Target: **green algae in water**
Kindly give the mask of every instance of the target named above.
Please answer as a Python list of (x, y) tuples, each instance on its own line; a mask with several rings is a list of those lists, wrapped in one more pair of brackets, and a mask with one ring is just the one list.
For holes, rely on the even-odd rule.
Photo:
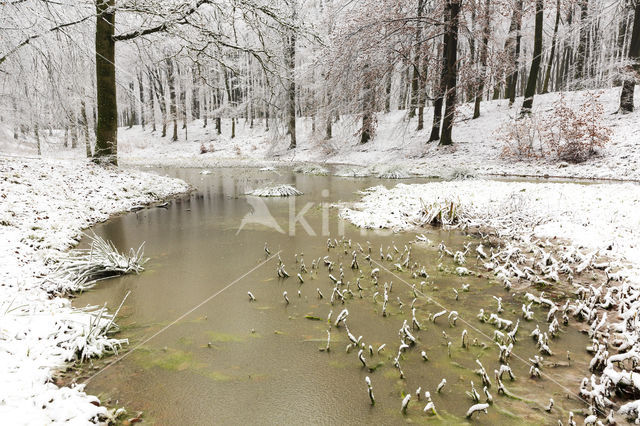
[(169, 348), (166, 350), (154, 350), (148, 349), (138, 353), (135, 357), (136, 362), (144, 368), (147, 369), (157, 367), (165, 370), (176, 371), (183, 371), (195, 368), (197, 365), (193, 359), (193, 353)]
[(204, 376), (218, 382), (228, 382), (234, 380), (234, 378), (233, 377), (219, 371), (208, 371), (204, 373)]
[(206, 331), (206, 335), (211, 343), (237, 343), (246, 341), (246, 337), (243, 336), (209, 330), (210, 331)]
[(321, 321), (323, 320), (319, 317), (311, 315), (305, 315), (305, 318), (309, 320), (317, 321)]

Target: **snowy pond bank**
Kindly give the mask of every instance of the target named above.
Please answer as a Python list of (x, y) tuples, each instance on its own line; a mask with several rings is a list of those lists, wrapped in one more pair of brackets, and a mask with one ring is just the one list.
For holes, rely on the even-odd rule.
[[(139, 212), (147, 227), (140, 226), (134, 214), (115, 221), (131, 224), (155, 245), (154, 258), (166, 252), (164, 238), (173, 242), (176, 260), (198, 241), (202, 244), (202, 276), (191, 276), (192, 293), (175, 287), (176, 276), (160, 294), (176, 291), (195, 300), (167, 297), (172, 307), (179, 299), (187, 308), (213, 290), (210, 275), (213, 259), (233, 267), (217, 269), (217, 284), (228, 282), (263, 256), (262, 242), (268, 240), (271, 247), (289, 247), (282, 257), (291, 266), (299, 253), (327, 253), (325, 237), (310, 238), (300, 230), (299, 238), (249, 225), (238, 237), (237, 228), (246, 217), (246, 203), (259, 200), (240, 197), (250, 187), (274, 183), (293, 183), (305, 193), (299, 201), (330, 202), (353, 199), (354, 191), (383, 183), (364, 192), (364, 198), (341, 211), (342, 216), (360, 227), (412, 231), (423, 224), (447, 224), (478, 235), (493, 234), (487, 241), (471, 239), (463, 246), (459, 234), (422, 229), (436, 245), (440, 242), (441, 261), (469, 269), (472, 288), (459, 305), (460, 318), (488, 330), (494, 325), (480, 321), (460, 309), (474, 301), (504, 297), (503, 320), (522, 322), (517, 351), (537, 352), (536, 344), (555, 353), (544, 362), (562, 366), (566, 347), (573, 352), (571, 364), (590, 377), (577, 328), (588, 329), (594, 377), (581, 384), (579, 379), (569, 380), (566, 387), (592, 405), (603, 420), (614, 407), (624, 418), (637, 418), (636, 404), (612, 396), (617, 390), (631, 395), (638, 386), (626, 369), (637, 357), (634, 309), (639, 305), (637, 287), (640, 187), (634, 184), (593, 184), (514, 182), (475, 180), (402, 184), (384, 180), (258, 172), (227, 175), (218, 169), (208, 173), (183, 169), (174, 174), (203, 184), (202, 193), (168, 209)], [(120, 345), (121, 341), (104, 335), (109, 322), (97, 320), (94, 311), (74, 309), (64, 295), (80, 289), (71, 282), (50, 278), (56, 260), (80, 240), (81, 230), (107, 218), (189, 190), (189, 186), (180, 180), (134, 171), (102, 168), (82, 162), (0, 159), (0, 264), (0, 418), (28, 424), (70, 420), (82, 424), (109, 414), (96, 398), (86, 394), (83, 387), (58, 387), (52, 379), (54, 371), (83, 356), (97, 356)], [(217, 305), (208, 315), (224, 313), (204, 335), (190, 342), (195, 324), (205, 329), (207, 314), (181, 326), (155, 349), (140, 353), (98, 381), (99, 386), (122, 382), (130, 367), (172, 375), (168, 365), (179, 360), (179, 373), (192, 388), (198, 382), (206, 392), (217, 389), (225, 396), (234, 385), (238, 394), (246, 394), (250, 382), (236, 370), (238, 357), (249, 357), (252, 342), (269, 341), (260, 350), (272, 349), (273, 357), (294, 353), (322, 366), (326, 362), (316, 349), (300, 344), (299, 335), (314, 341), (325, 337), (322, 321), (295, 321), (291, 318), (324, 317), (331, 308), (318, 303), (315, 288), (324, 280), (302, 288), (303, 294), (282, 308), (282, 282), (274, 293), (271, 270), (264, 280), (249, 284), (260, 302), (246, 302), (246, 288), (236, 288), (224, 310)], [(395, 315), (402, 315), (402, 306), (390, 308), (389, 333), (378, 337), (379, 327), (367, 328), (374, 288), (364, 279), (366, 298), (350, 301), (351, 324), (375, 343), (390, 342), (396, 338)], [(348, 238), (358, 238), (374, 247), (410, 243), (411, 231), (392, 237), (347, 228)], [(150, 271), (134, 279), (140, 285), (131, 298), (148, 299), (144, 290), (157, 292), (163, 280)], [(524, 379), (508, 384), (509, 390), (549, 386), (548, 377), (526, 379), (528, 367), (514, 366), (515, 373)], [(426, 384), (435, 379), (422, 366), (422, 361), (409, 358), (403, 365), (411, 380)], [(398, 402), (381, 392), (394, 384), (394, 374), (384, 370), (374, 378), (382, 407)], [(105, 300), (104, 295), (111, 287), (82, 295), (114, 310), (122, 299), (119, 290)], [(550, 300), (557, 283), (574, 288), (577, 296), (563, 305)], [(339, 369), (340, 375), (353, 374), (343, 394), (357, 394), (362, 384), (361, 369)], [(238, 265), (208, 251), (211, 241), (217, 241), (221, 251), (248, 253)], [(267, 200), (273, 214), (282, 224), (289, 216), (289, 201)], [(455, 277), (440, 277), (437, 256), (426, 265), (444, 288), (458, 284)], [(231, 351), (227, 368), (220, 371), (220, 355), (209, 372), (205, 367), (211, 354), (222, 354), (221, 348)], [(165, 229), (179, 217), (185, 222), (178, 233), (145, 234), (150, 229)], [(472, 351), (454, 349), (455, 360), (475, 366)], [(435, 398), (440, 410), (454, 412), (457, 404), (444, 396)], [(449, 293), (433, 288), (429, 295), (451, 304), (459, 302)], [(422, 332), (424, 341), (436, 341), (441, 330), (435, 325)], [(274, 379), (259, 370), (254, 359), (246, 358), (256, 376), (267, 383)], [(463, 394), (469, 380), (454, 382), (450, 373), (451, 392)], [(438, 250), (415, 243), (416, 260)], [(247, 338), (241, 333), (264, 322), (267, 315), (270, 325)], [(566, 374), (541, 362), (542, 375)], [(563, 403), (556, 397), (557, 406), (551, 415), (566, 418)], [(528, 336), (536, 323), (542, 331), (535, 345)], [(496, 275), (489, 287), (481, 287), (488, 270)], [(314, 229), (322, 229), (318, 214), (308, 217)], [(554, 327), (559, 337), (546, 339), (546, 329)], [(219, 329), (226, 317), (230, 324), (224, 335)], [(170, 307), (150, 310), (172, 316)], [(429, 355), (436, 361), (440, 351), (435, 345)], [(295, 374), (277, 379), (298, 383)], [(342, 260), (340, 250), (328, 252), (338, 261)], [(283, 333), (292, 334), (284, 352)], [(424, 316), (431, 309), (425, 304), (417, 311)], [(329, 201), (320, 189), (332, 188)], [(147, 365), (145, 355), (159, 356)], [(274, 368), (272, 356), (263, 371)], [(502, 294), (502, 285), (514, 291)], [(281, 362), (291, 368), (288, 357)], [(581, 405), (575, 399), (569, 408)], [(581, 414), (588, 417), (587, 404)], [(308, 372), (299, 364), (300, 374)]]
[[(579, 396), (590, 404), (592, 413), (603, 419), (617, 409), (619, 414), (631, 420), (640, 420), (640, 401), (627, 402), (640, 393), (640, 381), (634, 376), (635, 367), (640, 360), (637, 310), (640, 305), (640, 230), (640, 186), (633, 184), (595, 184), (507, 182), (484, 180), (462, 180), (412, 185), (400, 184), (391, 189), (378, 186), (365, 191), (360, 202), (342, 208), (341, 215), (356, 225), (365, 228), (387, 228), (395, 230), (414, 230), (428, 224), (456, 227), (479, 234), (486, 242), (461, 256), (442, 247), (443, 256), (457, 257), (472, 270), (492, 272), (507, 290), (518, 289), (523, 297), (523, 313), (526, 319), (526, 304), (533, 302), (549, 308), (548, 322), (557, 315), (566, 324), (575, 319), (586, 324), (592, 343), (586, 350), (594, 357), (579, 389)], [(544, 297), (544, 290), (561, 283), (569, 285), (575, 292), (563, 306)], [(492, 242), (488, 235), (499, 238)]]
[[(190, 187), (182, 181), (149, 173), (97, 166), (85, 161), (43, 160), (0, 158), (0, 419), (9, 424), (44, 424), (54, 422), (68, 422), (82, 424), (102, 418), (108, 414), (106, 408), (101, 407), (97, 398), (85, 393), (82, 386), (58, 387), (52, 380), (54, 372), (81, 357), (98, 356), (110, 349), (117, 349), (121, 342), (105, 335), (112, 325), (105, 316), (99, 317), (95, 309), (80, 310), (73, 308), (65, 295), (82, 289), (72, 282), (58, 277), (53, 279), (51, 274), (64, 252), (78, 243), (84, 229), (115, 214), (128, 211), (189, 191)], [(108, 306), (112, 311), (118, 306)]]

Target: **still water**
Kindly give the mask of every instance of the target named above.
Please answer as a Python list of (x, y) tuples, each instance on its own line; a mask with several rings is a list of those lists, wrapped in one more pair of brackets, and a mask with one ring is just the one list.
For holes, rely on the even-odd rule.
[[(121, 251), (145, 243), (145, 255), (151, 259), (142, 274), (106, 280), (74, 300), (75, 307), (105, 304), (115, 309), (130, 290), (119, 317), (120, 337), (130, 339), (125, 351), (135, 347), (220, 290), (228, 288), (94, 378), (86, 389), (112, 405), (125, 406), (129, 413), (144, 412), (144, 420), (156, 424), (331, 424), (466, 423), (464, 415), (473, 402), (467, 394), (473, 381), (483, 403), (485, 399), (475, 360), (480, 359), (491, 378), (494, 403), (487, 414), (473, 416), (479, 424), (557, 424), (558, 419), (566, 420), (569, 412), (585, 409), (574, 394), (588, 365), (586, 336), (567, 326), (550, 345), (556, 356), (548, 357), (543, 379), (529, 379), (529, 365), (522, 362), (539, 353), (529, 334), (538, 322), (546, 332), (546, 311), (535, 310), (535, 321), (522, 322), (511, 361), (516, 380), (503, 379), (512, 397), (498, 395), (493, 371), (499, 367), (497, 346), (491, 340), (495, 328), (476, 319), (480, 307), (494, 313), (498, 305), (492, 296), (503, 297), (503, 317), (514, 321), (521, 316), (522, 295), (511, 295), (489, 277), (457, 277), (451, 257), (441, 258), (437, 247), (442, 241), (453, 251), (478, 242), (458, 232), (422, 229), (430, 243), (416, 243), (416, 232), (398, 233), (363, 231), (339, 220), (330, 203), (358, 200), (357, 191), (376, 185), (393, 186), (401, 181), (302, 175), (286, 171), (261, 171), (250, 169), (216, 169), (206, 176), (190, 169), (164, 169), (155, 171), (186, 180), (198, 189), (187, 198), (170, 202), (168, 208), (151, 208), (115, 218), (92, 229), (99, 235), (114, 242)], [(398, 331), (406, 319), (411, 323), (412, 284), (423, 282), (424, 295), (414, 302), (422, 329), (412, 331), (418, 342), (399, 358), (404, 380), (393, 364), (400, 342)], [(331, 352), (321, 351), (326, 345), (327, 316), (333, 310), (332, 321), (346, 307), (349, 311), (347, 324), (354, 336), (363, 336), (367, 369), (358, 361), (358, 350), (345, 351), (349, 342), (344, 327), (331, 327)], [(333, 286), (325, 263), (312, 272), (312, 261), (326, 255), (336, 264), (331, 274), (339, 278), (341, 263), (355, 297), (330, 305)], [(377, 288), (370, 279), (371, 266), (358, 251), (363, 291), (360, 299), (355, 283), (360, 273), (349, 268), (358, 243), (394, 274), (382, 268)], [(259, 198), (244, 196), (245, 191), (276, 182), (294, 185), (305, 194), (294, 198)], [(405, 246), (412, 242), (412, 261), (424, 266), (430, 277), (414, 279), (408, 271), (396, 271), (394, 266)], [(460, 313), (455, 327), (448, 324), (446, 315), (431, 323), (427, 317), (443, 308)], [(277, 278), (277, 257), (266, 262), (265, 241), (273, 255), (278, 252), (291, 278)], [(386, 317), (382, 315), (382, 295), (373, 300), (374, 292), (384, 293), (383, 283), (393, 281)], [(430, 391), (439, 416), (424, 414), (424, 391)], [(327, 237), (351, 240), (352, 247), (327, 248)], [(462, 348), (461, 335), (464, 328), (479, 345)], [(364, 377), (370, 376), (377, 404), (371, 406)], [(296, 256), (309, 270), (302, 285), (296, 277), (302, 263), (296, 263)], [(414, 393), (406, 415), (400, 412), (404, 394)], [(394, 261), (380, 261), (380, 247), (394, 256)], [(469, 254), (467, 268), (479, 271), (474, 256)], [(543, 411), (551, 396), (556, 402), (551, 414)], [(444, 377), (448, 382), (440, 394), (435, 389)], [(423, 393), (419, 402), (414, 392), (421, 386)], [(375, 352), (382, 343), (387, 346), (379, 355)], [(424, 349), (430, 360), (425, 362), (420, 354)], [(462, 292), (462, 284), (469, 284), (469, 292)], [(247, 291), (258, 300), (250, 303)], [(303, 220), (294, 220), (304, 210)], [(287, 290), (289, 305), (282, 297)], [(453, 289), (460, 290), (457, 301)], [(451, 357), (446, 349), (451, 341)]]

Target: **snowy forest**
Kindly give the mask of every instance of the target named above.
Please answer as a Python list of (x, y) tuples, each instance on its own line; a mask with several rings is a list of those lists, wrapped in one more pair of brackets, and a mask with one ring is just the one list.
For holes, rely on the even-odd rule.
[(151, 1), (96, 2), (18, 1), (2, 2), (2, 49), (1, 53), (2, 123), (17, 141), (28, 141), (40, 146), (54, 141), (72, 149), (82, 145), (87, 156), (117, 162), (117, 127), (150, 129), (156, 137), (172, 141), (198, 139), (198, 131), (189, 127), (212, 127), (221, 135), (224, 120), (226, 136), (235, 139), (237, 123), (263, 129), (289, 141), (287, 149), (297, 148), (298, 121), (310, 122), (313, 138), (332, 140), (334, 124), (343, 117), (358, 123), (353, 127), (363, 145), (376, 136), (379, 114), (405, 110), (407, 119), (418, 117), (410, 130), (431, 129), (424, 142), (454, 143), (452, 136), (458, 104), (473, 103), (472, 120), (482, 116), (484, 101), (525, 97), (519, 115), (531, 112), (537, 94), (623, 86), (619, 105), (620, 113), (633, 112), (634, 62), (640, 53), (635, 26), (636, 4), (632, 1), (559, 0), (555, 1), (496, 0), (480, 1), (288, 1), (281, 2)]
[(447, 424), (620, 424), (640, 422), (640, 117), (635, 94), (640, 75), (640, 0), (5, 0), (0, 2), (0, 424), (298, 424), (302, 423), (385, 424), (437, 422)]

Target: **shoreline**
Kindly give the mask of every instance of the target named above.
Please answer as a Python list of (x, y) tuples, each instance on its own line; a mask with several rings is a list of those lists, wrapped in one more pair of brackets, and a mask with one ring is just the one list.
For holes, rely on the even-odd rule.
[(42, 424), (55, 421), (97, 422), (107, 419), (113, 414), (96, 397), (85, 393), (83, 385), (57, 386), (54, 382), (57, 371), (67, 368), (78, 359), (78, 354), (98, 356), (125, 343), (108, 335), (111, 328), (108, 315), (98, 316), (96, 308), (75, 309), (67, 296), (80, 289), (73, 283), (51, 278), (56, 262), (70, 249), (76, 246), (82, 233), (93, 225), (142, 206), (148, 206), (189, 193), (193, 189), (183, 181), (149, 173), (98, 166), (86, 161), (33, 160), (0, 158), (0, 192), (3, 202), (0, 206), (0, 233), (4, 240), (0, 248), (0, 259), (5, 265), (0, 276), (0, 309), (2, 320), (0, 331), (0, 402), (0, 418), (31, 424)]

